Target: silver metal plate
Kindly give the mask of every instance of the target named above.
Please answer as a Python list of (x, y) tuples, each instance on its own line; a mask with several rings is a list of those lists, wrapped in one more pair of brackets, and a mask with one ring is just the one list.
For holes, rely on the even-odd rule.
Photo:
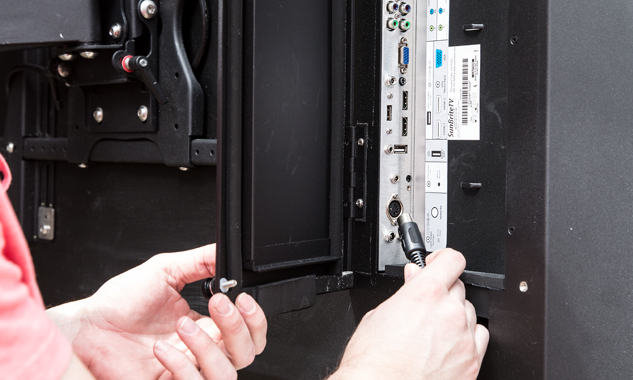
[[(393, 234), (397, 234), (397, 223), (391, 223), (397, 219), (389, 215), (389, 204), (396, 196), (401, 203), (401, 213), (411, 213), (421, 229), (423, 228), (425, 196), (423, 186), (416, 192), (416, 183), (424, 184), (425, 168), (426, 114), (425, 104), (426, 66), (426, 3), (422, 1), (405, 1), (411, 6), (411, 10), (406, 16), (398, 12), (390, 13), (388, 7), (389, 1), (383, 0), (381, 79), (381, 137), (380, 178), (378, 207), (379, 223), (378, 231), (379, 251), (378, 271), (383, 271), (386, 266), (408, 263), (398, 239), (393, 239)], [(397, 19), (400, 23), (407, 21), (411, 23), (410, 30), (402, 31), (399, 27), (394, 30), (388, 30), (388, 19)], [(408, 47), (409, 62), (405, 70), (402, 70), (403, 48)], [(403, 133), (403, 117), (407, 120), (406, 133)], [(391, 85), (391, 77), (395, 77), (395, 84)], [(417, 200), (414, 196), (415, 192), (421, 195)], [(404, 145), (407, 153), (401, 153)], [(404, 85), (400, 83), (402, 77), (405, 81)], [(406, 91), (406, 104), (403, 104)], [(401, 7), (404, 2), (397, 2)], [(399, 181), (393, 180), (396, 175)], [(421, 159), (415, 159), (417, 154)], [(415, 164), (418, 160), (422, 164)]]
[(55, 210), (54, 208), (42, 206), (38, 208), (38, 215), (37, 238), (44, 240), (53, 240), (55, 235)]

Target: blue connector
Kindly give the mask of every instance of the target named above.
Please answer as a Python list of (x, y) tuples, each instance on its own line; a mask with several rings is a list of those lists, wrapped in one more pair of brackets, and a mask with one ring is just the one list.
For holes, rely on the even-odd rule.
[(435, 11), (433, 10), (435, 9), (430, 9), (430, 14), (433, 15)]
[(436, 68), (438, 68), (442, 66), (443, 62), (443, 54), (442, 50), (438, 49), (436, 49)]
[(443, 8), (439, 8), (439, 10), (438, 10), (441, 15), (443, 12)]
[(404, 65), (408, 65), (409, 63), (409, 49), (408, 47), (404, 47), (404, 51), (403, 62)]

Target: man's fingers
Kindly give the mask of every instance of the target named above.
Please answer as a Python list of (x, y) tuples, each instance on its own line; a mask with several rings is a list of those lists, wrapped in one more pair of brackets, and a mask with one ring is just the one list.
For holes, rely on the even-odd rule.
[(418, 265), (411, 263), (409, 263), (405, 265), (404, 270), (405, 283), (407, 282), (423, 269), (418, 266)]
[(465, 287), (462, 281), (458, 279), (457, 279), (449, 289), (449, 294), (463, 304), (465, 303)]
[(154, 344), (154, 354), (158, 360), (172, 375), (174, 380), (202, 380), (202, 377), (195, 366), (183, 352), (175, 348), (165, 341), (160, 340)]
[(198, 364), (199, 364), (204, 375), (209, 380), (220, 380), (237, 378), (236, 372), (232, 364), (221, 349), (216, 344), (193, 320), (187, 317), (181, 317), (177, 323), (177, 332), (179, 336), (195, 357)]
[(241, 293), (236, 300), (236, 304), (250, 333), (252, 341), (255, 347), (256, 354), (260, 354), (264, 350), (266, 343), (267, 321), (264, 313), (261, 308), (251, 296), (245, 293)]
[(475, 342), (477, 349), (479, 357), (479, 361), (480, 367), (483, 360), (487, 347), (489, 340), (489, 333), (487, 329), (483, 326), (478, 324), (475, 328), (474, 335)]
[(211, 317), (222, 334), (222, 343), (227, 355), (236, 369), (241, 369), (251, 364), (255, 357), (256, 353), (256, 349), (251, 337), (251, 335), (244, 321), (240, 312), (224, 294), (216, 294), (209, 300), (209, 311)]
[(173, 277), (176, 282), (175, 286), (177, 291), (180, 291), (186, 284), (201, 280), (209, 277), (213, 277), (215, 273), (215, 263), (216, 245), (212, 244), (187, 251), (162, 254), (155, 256), (157, 261), (162, 268)]
[(441, 250), (436, 250), (425, 257), (425, 264), (427, 265), (429, 264), (437, 257)]
[(444, 249), (431, 254), (435, 255), (427, 265), (423, 272), (425, 276), (416, 276), (415, 278), (433, 279), (447, 287), (445, 289), (450, 289), (465, 269), (466, 263), (464, 256), (460, 253), (452, 249)]
[(476, 311), (474, 307), (471, 302), (466, 300), (465, 303), (465, 309), (467, 318), (467, 322), (469, 330), (474, 332), (475, 328), (477, 324), (477, 318)]

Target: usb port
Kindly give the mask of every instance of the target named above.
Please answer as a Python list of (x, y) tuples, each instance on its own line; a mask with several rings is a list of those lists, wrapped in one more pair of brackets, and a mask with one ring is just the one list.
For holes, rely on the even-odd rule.
[(408, 110), (408, 91), (403, 91), (402, 96), (402, 109), (404, 110)]
[(402, 120), (402, 136), (407, 136), (408, 132), (408, 117), (403, 117)]
[(387, 105), (387, 121), (391, 121), (392, 119), (392, 105)]
[(431, 125), (432, 123), (432, 114), (429, 110), (429, 112), (427, 112), (427, 125)]
[(406, 154), (408, 150), (408, 146), (406, 145), (394, 145), (393, 148), (393, 152), (396, 154)]
[(431, 156), (435, 158), (441, 158), (442, 154), (441, 153), (443, 152), (439, 151), (432, 151), (432, 152)]

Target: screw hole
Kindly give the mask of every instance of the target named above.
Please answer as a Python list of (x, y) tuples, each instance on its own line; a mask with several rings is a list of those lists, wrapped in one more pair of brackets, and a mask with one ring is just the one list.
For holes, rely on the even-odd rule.
[(199, 150), (195, 150), (195, 154), (198, 155), (199, 155)]
[(377, 284), (377, 280), (375, 278), (371, 278), (370, 280), (370, 284), (374, 286)]
[(407, 182), (411, 182), (411, 177), (412, 176), (408, 175), (407, 174), (406, 179)]
[(177, 125), (179, 124), (175, 124), (174, 126), (174, 130), (175, 128), (177, 130), (179, 126)]
[(516, 228), (513, 226), (508, 229), (508, 233), (511, 235), (515, 232)]
[(510, 41), (512, 45), (515, 45), (518, 41), (519, 37), (515, 35), (516, 36), (512, 36)]
[(210, 153), (211, 156), (215, 155), (214, 154), (214, 150), (211, 150)]
[(177, 80), (179, 77), (179, 73), (177, 72), (175, 72), (174, 76)]

